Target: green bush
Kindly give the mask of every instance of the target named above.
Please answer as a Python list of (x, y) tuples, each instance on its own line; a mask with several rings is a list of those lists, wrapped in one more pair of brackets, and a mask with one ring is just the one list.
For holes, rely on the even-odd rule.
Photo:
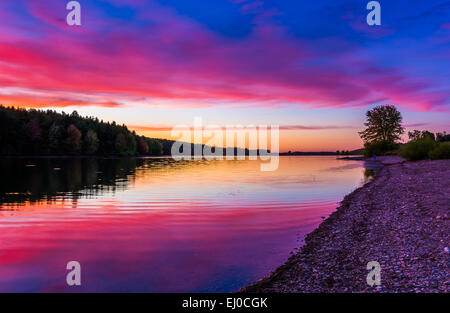
[(376, 154), (377, 155), (384, 155), (386, 152), (391, 151), (397, 149), (398, 146), (396, 144), (385, 141), (377, 141), (379, 142), (367, 143), (365, 144), (364, 149), (364, 156), (367, 157), (372, 157), (375, 152)]
[(414, 140), (406, 144), (401, 154), (401, 156), (409, 160), (421, 160), (429, 158), (429, 153), (439, 145), (435, 141), (428, 137), (420, 139)]
[(440, 143), (439, 145), (429, 152), (429, 157), (432, 159), (450, 159), (450, 142), (442, 142), (444, 143)]

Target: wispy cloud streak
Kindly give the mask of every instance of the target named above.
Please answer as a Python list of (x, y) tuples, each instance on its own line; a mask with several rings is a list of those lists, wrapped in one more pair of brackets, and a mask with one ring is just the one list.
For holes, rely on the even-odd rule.
[[(414, 61), (418, 58), (406, 49), (400, 49), (400, 58), (396, 53), (397, 45), (388, 37), (398, 33), (394, 29), (384, 34), (386, 45), (381, 47), (374, 43), (372, 50), (363, 48), (373, 36), (364, 34), (367, 26), (355, 23), (354, 18), (340, 20), (348, 24), (358, 40), (349, 41), (343, 34), (324, 38), (312, 38), (296, 35), (281, 9), (269, 7), (262, 1), (231, 1), (239, 15), (252, 17), (245, 26), (249, 27), (248, 33), (232, 38), (195, 18), (178, 12), (177, 8), (171, 8), (154, 1), (145, 2), (114, 0), (106, 10), (97, 0), (86, 3), (83, 27), (72, 28), (65, 25), (65, 9), (55, 0), (43, 2), (34, 0), (0, 5), (0, 9), (4, 17), (0, 32), (6, 36), (0, 36), (0, 89), (12, 87), (38, 91), (32, 96), (21, 93), (11, 94), (0, 93), (0, 103), (40, 107), (48, 106), (61, 107), (72, 105), (117, 106), (124, 99), (137, 97), (154, 101), (172, 102), (177, 105), (185, 100), (185, 107), (205, 107), (254, 103), (263, 108), (279, 107), (283, 103), (297, 104), (312, 108), (323, 107), (341, 108), (346, 107), (363, 107), (383, 99), (417, 111), (449, 111), (449, 78), (439, 74), (437, 69), (450, 66), (448, 58), (434, 59), (435, 55), (443, 55), (441, 43), (426, 39), (421, 43), (430, 45), (419, 66), (413, 62), (403, 63), (404, 58)], [(430, 36), (437, 33), (442, 40), (442, 33), (449, 28), (443, 22)]]

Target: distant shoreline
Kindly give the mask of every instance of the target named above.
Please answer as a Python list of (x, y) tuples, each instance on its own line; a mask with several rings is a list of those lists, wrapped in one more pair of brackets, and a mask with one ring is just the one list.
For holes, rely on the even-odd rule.
[[(304, 246), (269, 276), (242, 288), (241, 292), (257, 293), (280, 292), (449, 292), (448, 277), (448, 244), (450, 240), (448, 209), (450, 190), (450, 160), (427, 161), (413, 162), (397, 162), (383, 167), (375, 176), (373, 180), (346, 196), (337, 209), (312, 232), (306, 236)], [(366, 279), (368, 272), (366, 264), (375, 260), (381, 264), (381, 285), (372, 287), (367, 284)]]
[(153, 156), (148, 155), (138, 156), (127, 156), (111, 155), (107, 156), (101, 155), (50, 155), (48, 156), (44, 155), (40, 155), (32, 156), (34, 155), (26, 156), (21, 156), (12, 155), (8, 156), (0, 156), (0, 159), (114, 159), (137, 158), (171, 158), (171, 155)]
[[(0, 155), (0, 159), (9, 158), (24, 158), (55, 159), (60, 159), (81, 158), (85, 159), (94, 158), (105, 159), (128, 158), (171, 158), (171, 155), (162, 155), (158, 156), (144, 155), (129, 156), (111, 155)], [(279, 156), (340, 156), (335, 154), (313, 153), (296, 154), (292, 154), (280, 153)], [(358, 160), (362, 157), (344, 157), (338, 159), (349, 160)], [(248, 155), (245, 156), (248, 157)]]
[[(58, 159), (81, 158), (86, 159), (95, 158), (106, 159), (129, 158), (171, 158), (171, 155), (128, 155), (124, 156), (118, 155), (102, 155), (94, 154), (92, 155), (0, 155), (0, 158), (25, 158), (54, 159)], [(350, 156), (345, 156), (331, 152), (299, 152), (291, 153), (284, 152), (277, 154), (280, 156), (334, 156), (338, 157), (338, 160), (361, 160), (372, 159), (370, 158), (366, 158), (362, 156), (358, 155)], [(248, 154), (244, 155), (248, 157)]]

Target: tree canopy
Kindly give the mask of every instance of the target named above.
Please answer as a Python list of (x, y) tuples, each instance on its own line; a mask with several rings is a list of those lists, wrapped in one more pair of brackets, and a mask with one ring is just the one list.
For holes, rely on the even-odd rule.
[(390, 144), (395, 144), (399, 140), (401, 135), (405, 132), (402, 126), (402, 116), (395, 106), (391, 105), (382, 105), (374, 108), (366, 113), (367, 120), (364, 124), (367, 128), (359, 134), (366, 144), (369, 143), (384, 142)]
[(161, 139), (155, 139), (137, 135), (135, 132), (131, 132), (125, 125), (118, 125), (114, 122), (110, 123), (101, 121), (93, 117), (82, 117), (75, 111), (71, 114), (61, 113), (51, 110), (44, 111), (31, 109), (27, 110), (11, 107), (0, 106), (0, 155), (119, 155), (123, 156), (142, 155), (169, 155), (173, 141)]

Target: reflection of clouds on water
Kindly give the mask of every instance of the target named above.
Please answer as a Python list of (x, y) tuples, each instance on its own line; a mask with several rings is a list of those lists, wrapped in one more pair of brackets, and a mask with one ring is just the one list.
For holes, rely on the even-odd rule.
[(291, 251), (322, 221), (321, 216), (328, 216), (345, 195), (361, 184), (363, 162), (354, 162), (360, 167), (343, 169), (337, 165), (352, 165), (329, 157), (281, 157), (279, 169), (273, 172), (261, 172), (259, 161), (188, 161), (176, 162), (170, 159), (131, 158), (127, 159), (33, 159), (34, 168), (26, 168), (27, 162), (18, 160), (0, 161), (0, 169), (9, 177), (0, 182), (0, 208), (0, 240), (3, 252), (0, 269), (0, 291), (67, 291), (64, 276), (61, 280), (61, 264), (65, 265), (68, 259), (76, 259), (89, 270), (85, 272), (86, 283), (80, 287), (85, 291), (187, 292), (208, 291), (231, 292), (268, 274), (287, 259)]
[[(293, 201), (300, 200), (309, 193), (317, 198), (334, 190), (339, 193), (340, 186), (335, 182), (345, 179), (342, 175), (361, 175), (353, 172), (362, 166), (361, 161), (339, 166), (330, 167), (329, 165), (341, 162), (332, 158), (316, 157), (285, 157), (279, 169), (272, 173), (260, 172), (260, 161), (225, 161), (210, 161), (206, 160), (186, 161), (175, 161), (170, 158), (124, 158), (110, 159), (94, 158), (18, 159), (0, 160), (0, 167), (8, 180), (0, 181), (0, 201), (4, 207), (8, 205), (19, 205), (24, 203), (64, 201), (72, 202), (75, 207), (79, 199), (99, 199), (107, 195), (138, 199), (151, 195), (155, 199), (160, 199), (192, 197), (225, 201), (230, 198), (237, 199), (276, 199), (280, 197), (287, 197)], [(25, 166), (31, 163), (35, 165), (32, 169)]]

